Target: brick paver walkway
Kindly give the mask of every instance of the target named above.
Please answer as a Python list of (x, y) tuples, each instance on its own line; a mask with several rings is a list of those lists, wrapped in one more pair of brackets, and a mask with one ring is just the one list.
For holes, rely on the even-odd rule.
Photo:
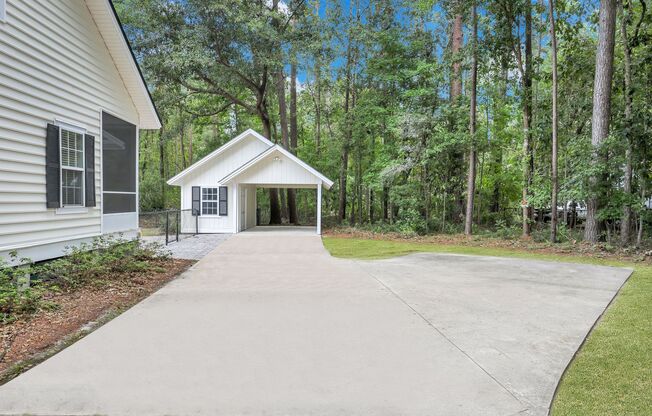
[(192, 236), (180, 236), (180, 241), (176, 242), (172, 242), (165, 246), (165, 236), (155, 236), (143, 237), (142, 240), (148, 242), (157, 242), (164, 245), (164, 249), (170, 251), (173, 258), (195, 260), (199, 260), (205, 256), (215, 248), (233, 235), (231, 234), (200, 234)]

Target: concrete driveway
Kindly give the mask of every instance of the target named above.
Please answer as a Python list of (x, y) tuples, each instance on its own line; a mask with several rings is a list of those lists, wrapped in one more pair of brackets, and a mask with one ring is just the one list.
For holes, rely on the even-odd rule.
[(483, 415), (545, 414), (559, 376), (591, 327), (631, 271), (622, 269), (466, 256), (423, 254), (366, 263), (330, 258), (316, 235), (299, 230), (292, 232), (242, 233), (228, 239), (181, 277), (135, 307), (72, 346), (0, 388), (0, 414), (81, 415)]

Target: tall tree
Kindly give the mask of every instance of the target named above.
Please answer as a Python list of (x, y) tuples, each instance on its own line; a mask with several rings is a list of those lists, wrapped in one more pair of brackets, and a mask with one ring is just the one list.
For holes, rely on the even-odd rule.
[(552, 85), (552, 139), (551, 162), (551, 182), (552, 186), (551, 205), (551, 230), (550, 239), (553, 244), (557, 241), (557, 231), (558, 213), (557, 209), (558, 189), (558, 109), (557, 95), (558, 93), (557, 66), (557, 45), (554, 10), (555, 12), (554, 0), (549, 0), (548, 5), (550, 38), (551, 46)]
[[(321, 151), (321, 134), (322, 124), (321, 120), (322, 102), (322, 74), (321, 76), (322, 68), (322, 41), (320, 37), (314, 59), (314, 74), (315, 80), (314, 80), (316, 97), (314, 98), (315, 106), (315, 142), (317, 155), (319, 155)], [(315, 3), (316, 19), (320, 19), (319, 15), (320, 11), (320, 1), (316, 0)]]
[[(345, 87), (344, 110), (344, 129), (341, 150), (339, 179), (339, 197), (338, 218), (340, 222), (346, 219), (347, 201), (347, 184), (349, 157), (349, 153), (352, 139), (353, 129), (352, 98), (352, 91), (354, 87), (353, 78), (354, 55), (353, 34), (353, 14), (354, 5), (352, 1), (349, 4), (349, 16), (347, 48), (345, 70)], [(355, 13), (358, 13), (357, 7)]]
[[(276, 73), (276, 80), (279, 114), (279, 121), (281, 132), (281, 140), (282, 146), (286, 149), (290, 150), (288, 125), (287, 114), (287, 109), (285, 93), (285, 76), (282, 68), (280, 68)], [(281, 211), (283, 217), (288, 213), (284, 211), (288, 208), (284, 205), (277, 218), (270, 217), (270, 224), (281, 224)], [(278, 194), (277, 189), (271, 190)]]
[(633, 105), (634, 91), (632, 75), (632, 57), (633, 51), (640, 42), (639, 33), (641, 25), (644, 21), (647, 9), (647, 5), (645, 1), (641, 1), (641, 10), (640, 15), (631, 38), (628, 32), (628, 26), (632, 21), (633, 8), (630, 0), (623, 0), (618, 3), (620, 9), (621, 19), (620, 32), (621, 30), (621, 40), (623, 47), (623, 60), (624, 102), (625, 106), (624, 113), (624, 136), (626, 142), (625, 169), (623, 181), (623, 190), (625, 197), (621, 222), (621, 243), (625, 245), (629, 244), (631, 238), (632, 218), (632, 214), (631, 199), (633, 199), (632, 192), (634, 139), (632, 134), (634, 121), (633, 118)]
[[(512, 49), (512, 53), (515, 58), (521, 81), (521, 99), (523, 134), (522, 157), (522, 182), (521, 186), (522, 228), (522, 236), (528, 238), (531, 233), (532, 210), (531, 203), (531, 189), (534, 166), (532, 139), (533, 98), (532, 83), (533, 78), (532, 31), (532, 7), (531, 0), (526, 0), (522, 3), (509, 0), (497, 0), (507, 27), (506, 39)], [(523, 43), (521, 37), (521, 20), (523, 16), (525, 23)]]
[(585, 240), (592, 242), (597, 242), (599, 237), (598, 212), (601, 205), (600, 195), (601, 191), (599, 188), (602, 184), (602, 175), (598, 173), (602, 167), (598, 165), (605, 162), (602, 153), (602, 146), (609, 133), (611, 110), (611, 100), (615, 36), (616, 10), (616, 0), (601, 0), (600, 5), (598, 31), (598, 44), (596, 54), (593, 101), (592, 127), (591, 140), (593, 155), (591, 159), (592, 173), (589, 182), (589, 196), (587, 200), (587, 215), (585, 227)]
[[(291, 60), (290, 83), (290, 134), (289, 151), (296, 155), (298, 137), (297, 108), (297, 73), (296, 56), (293, 55)], [(296, 193), (295, 189), (287, 188), (287, 194), (289, 222), (295, 225), (298, 221), (297, 204), (296, 197)]]
[(478, 35), (477, 12), (477, 6), (474, 0), (472, 7), (472, 36), (471, 41), (472, 55), (470, 81), (471, 82), (470, 91), (470, 115), (469, 128), (470, 138), (469, 165), (467, 183), (467, 202), (466, 207), (465, 230), (465, 235), (472, 235), (474, 205), (476, 172), (477, 160), (476, 126), (477, 112), (477, 73), (478, 69), (477, 56), (477, 41)]
[[(452, 21), (451, 44), (452, 66), (450, 90), (450, 97), (452, 102), (456, 102), (462, 93), (462, 65), (460, 57), (460, 52), (463, 42), (463, 16), (456, 9)], [(454, 7), (457, 9), (461, 7), (461, 5), (456, 3)]]
[[(455, 0), (452, 5), (453, 13), (452, 17), (451, 44), (450, 42), (452, 64), (451, 68), (450, 91), (450, 103), (454, 115), (451, 120), (450, 127), (451, 131), (456, 132), (460, 129), (456, 109), (460, 103), (462, 92), (462, 56), (461, 51), (463, 44), (463, 17), (461, 13), (463, 6), (463, 1)], [(454, 217), (458, 218), (462, 215), (464, 208), (463, 181), (458, 179), (463, 177), (464, 165), (464, 151), (461, 146), (456, 145), (451, 149), (450, 156), (450, 168), (449, 177), (452, 181), (452, 193), (455, 199), (455, 204)]]
[[(530, 190), (532, 183), (532, 179), (534, 164), (534, 160), (532, 150), (532, 101), (533, 97), (532, 90), (532, 9), (531, 0), (525, 0), (525, 49), (525, 62), (524, 70), (522, 74), (523, 80), (523, 126), (524, 130), (523, 149), (523, 202), (522, 233), (524, 237), (529, 237), (531, 233), (532, 209), (530, 198)], [(520, 56), (520, 46), (518, 53)]]

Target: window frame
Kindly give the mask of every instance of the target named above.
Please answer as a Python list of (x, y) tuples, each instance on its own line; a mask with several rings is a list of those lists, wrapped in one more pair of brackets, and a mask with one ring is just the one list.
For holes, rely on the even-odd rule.
[[(220, 217), (219, 212), (219, 191), (220, 193), (219, 185), (215, 185), (205, 186), (201, 185), (200, 188), (200, 212), (202, 217)], [(215, 203), (215, 214), (208, 214), (204, 213), (204, 202)], [(215, 189), (216, 191), (215, 195), (217, 199), (204, 199), (204, 189)]]
[[(60, 122), (56, 124), (59, 128), (59, 181), (60, 203), (60, 208), (76, 208), (85, 207), (86, 180), (85, 175), (86, 168), (85, 151), (85, 138), (87, 130), (81, 127), (66, 123)], [(81, 152), (82, 168), (77, 167), (64, 166), (63, 162), (62, 153), (63, 145), (62, 140), (63, 130), (82, 135), (81, 145), (82, 144)], [(64, 204), (63, 191), (64, 186), (63, 179), (63, 171), (65, 170), (76, 171), (81, 172), (82, 181), (81, 182), (81, 204)]]

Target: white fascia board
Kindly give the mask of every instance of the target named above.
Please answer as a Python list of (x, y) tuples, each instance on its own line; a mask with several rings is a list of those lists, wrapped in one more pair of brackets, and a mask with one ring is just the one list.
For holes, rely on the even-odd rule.
[(126, 88), (139, 115), (139, 126), (144, 129), (160, 129), (162, 124), (155, 106), (137, 62), (112, 4), (110, 0), (85, 0), (88, 8), (100, 33)]
[(271, 148), (273, 148), (274, 144), (263, 136), (252, 129), (248, 129), (239, 135), (229, 141), (217, 149), (184, 170), (167, 181), (167, 184), (179, 186), (181, 185), (180, 179), (187, 175), (199, 167), (203, 165), (222, 153), (234, 145), (250, 135), (260, 140)]

